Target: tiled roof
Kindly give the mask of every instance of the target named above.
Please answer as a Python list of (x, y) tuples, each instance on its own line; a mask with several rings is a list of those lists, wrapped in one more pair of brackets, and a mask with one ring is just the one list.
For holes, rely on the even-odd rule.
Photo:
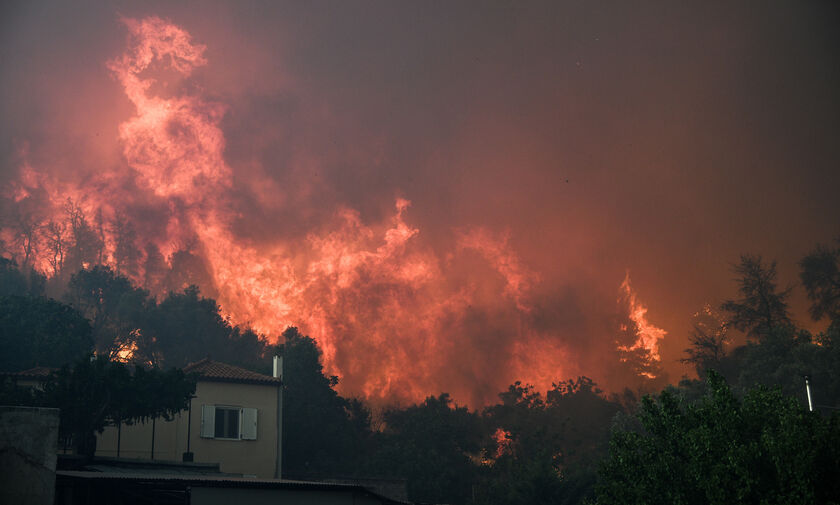
[(6, 374), (20, 378), (44, 379), (48, 378), (50, 374), (58, 370), (57, 368), (43, 367), (35, 367), (23, 371)]
[(219, 362), (213, 361), (208, 358), (188, 365), (182, 370), (186, 373), (196, 373), (200, 375), (199, 380), (261, 384), (271, 385), (280, 383), (280, 379), (258, 373), (239, 367)]

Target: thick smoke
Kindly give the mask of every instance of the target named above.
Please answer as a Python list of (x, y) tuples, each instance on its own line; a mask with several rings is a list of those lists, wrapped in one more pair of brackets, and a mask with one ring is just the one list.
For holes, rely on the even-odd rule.
[[(343, 391), (375, 398), (414, 400), (443, 390), (472, 405), (486, 403), (514, 379), (546, 386), (584, 373), (612, 390), (636, 386), (667, 371), (676, 373), (691, 313), (730, 293), (727, 264), (743, 251), (759, 251), (791, 264), (816, 241), (831, 236), (824, 217), (837, 208), (819, 197), (833, 176), (823, 167), (837, 156), (828, 127), (806, 143), (782, 126), (819, 121), (838, 105), (829, 85), (812, 78), (831, 36), (822, 31), (805, 42), (793, 37), (802, 26), (789, 26), (784, 55), (817, 54), (794, 60), (804, 80), (777, 79), (778, 70), (750, 40), (771, 41), (771, 24), (736, 17), (713, 25), (682, 10), (601, 13), (553, 6), (489, 6), (479, 15), (471, 9), (436, 10), (381, 4), (303, 8), (299, 6), (194, 8), (164, 5), (83, 8), (79, 14), (11, 8), (4, 20), (4, 87), (20, 92), (16, 100), (3, 96), (3, 238), (7, 254), (23, 260), (28, 229), (39, 227), (30, 262), (52, 273), (49, 225), (73, 213), (87, 217), (91, 230), (53, 230), (53, 239), (84, 235), (105, 260), (159, 294), (195, 282), (237, 323), (249, 324), (273, 338), (292, 323), (320, 341), (328, 371), (340, 376)], [(794, 159), (811, 163), (798, 186), (784, 183)], [(778, 103), (777, 118), (765, 118), (768, 103)], [(45, 32), (40, 40), (26, 34), (35, 26)], [(799, 12), (803, 26), (818, 17)], [(76, 263), (97, 260), (79, 252)], [(807, 197), (813, 205), (790, 204)], [(767, 11), (784, 18), (782, 8)]]

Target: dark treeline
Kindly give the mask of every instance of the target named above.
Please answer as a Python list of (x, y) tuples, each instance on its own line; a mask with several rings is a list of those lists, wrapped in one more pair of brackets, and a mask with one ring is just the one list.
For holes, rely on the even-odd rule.
[[(110, 267), (100, 265), (74, 272), (56, 299), (45, 297), (47, 280), (31, 268), (0, 258), (0, 370), (15, 371), (37, 366), (58, 367), (74, 364), (126, 379), (119, 367), (108, 369), (107, 363), (130, 362), (139, 370), (179, 367), (207, 356), (268, 374), (272, 355), (285, 356), (285, 403), (284, 476), (307, 479), (364, 477), (406, 479), (410, 499), (422, 502), (471, 504), (608, 503), (754, 503), (769, 502), (824, 503), (840, 501), (840, 485), (830, 476), (840, 474), (840, 416), (832, 413), (840, 404), (840, 247), (818, 246), (800, 262), (801, 284), (811, 302), (811, 318), (828, 321), (827, 330), (815, 335), (797, 327), (787, 308), (791, 288), (779, 288), (775, 263), (745, 254), (733, 268), (740, 286), (734, 298), (699, 312), (683, 361), (695, 367), (699, 379), (686, 378), (656, 395), (642, 398), (630, 391), (607, 394), (590, 378), (561, 379), (546, 393), (517, 382), (499, 394), (499, 402), (478, 411), (457, 405), (445, 392), (414, 405), (375, 410), (359, 399), (342, 397), (335, 391), (339, 378), (324, 375), (317, 342), (290, 327), (272, 344), (263, 336), (230, 324), (220, 313), (218, 305), (193, 286), (171, 292), (158, 299)], [(85, 427), (96, 430), (118, 418), (126, 420), (177, 410), (179, 397), (171, 397), (168, 404), (146, 409), (114, 405), (113, 413)], [(4, 382), (0, 403), (33, 401)], [(809, 375), (816, 412), (808, 412), (804, 376)], [(138, 399), (153, 397), (156, 389), (137, 383)], [(160, 376), (153, 385), (180, 378)], [(93, 350), (101, 358), (95, 362), (87, 358)]]

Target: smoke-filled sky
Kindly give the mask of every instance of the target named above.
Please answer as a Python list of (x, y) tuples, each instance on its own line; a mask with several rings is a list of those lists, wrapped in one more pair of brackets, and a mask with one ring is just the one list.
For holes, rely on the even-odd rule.
[[(208, 274), (197, 280), (235, 322), (252, 324), (273, 339), (290, 323), (319, 339), (328, 371), (341, 375), (343, 392), (412, 401), (444, 390), (472, 406), (486, 403), (515, 379), (542, 385), (584, 373), (613, 390), (634, 385), (618, 364), (615, 349), (642, 345), (659, 357), (671, 380), (687, 372), (679, 363), (694, 312), (736, 294), (730, 267), (743, 252), (778, 260), (782, 285), (797, 282), (796, 262), (819, 242), (828, 243), (840, 234), (840, 58), (840, 13), (833, 2), (479, 2), (5, 2), (0, 13), (0, 192), (7, 246), (13, 255), (12, 216), (27, 214), (45, 222), (58, 215), (69, 196), (89, 214), (126, 215), (137, 230), (137, 249), (153, 243), (170, 259), (177, 249), (190, 248)], [(801, 289), (794, 297), (795, 318), (812, 329)], [(620, 320), (636, 315), (638, 339), (621, 335)]]

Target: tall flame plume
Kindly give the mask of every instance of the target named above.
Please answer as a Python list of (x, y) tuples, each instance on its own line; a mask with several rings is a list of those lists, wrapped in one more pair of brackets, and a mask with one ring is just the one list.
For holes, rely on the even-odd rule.
[[(546, 309), (536, 302), (542, 279), (522, 262), (511, 244), (510, 234), (480, 227), (454, 230), (454, 247), (441, 253), (423, 241), (423, 232), (409, 220), (410, 200), (396, 197), (391, 215), (382, 222), (365, 222), (357, 210), (336, 204), (329, 222), (309, 232), (300, 244), (266, 237), (259, 241), (237, 235), (236, 222), (243, 210), (232, 194), (236, 188), (235, 170), (225, 159), (226, 139), (221, 125), (228, 107), (206, 97), (188, 82), (194, 71), (209, 64), (204, 45), (196, 43), (185, 30), (162, 18), (123, 19), (128, 35), (128, 49), (106, 65), (134, 108), (134, 114), (116, 127), (124, 161), (85, 180), (55, 181), (28, 161), (27, 146), (20, 147), (20, 177), (6, 186), (4, 195), (21, 204), (45, 194), (42, 221), (56, 225), (67, 211), (94, 218), (103, 244), (101, 262), (120, 266), (122, 243), (144, 252), (140, 268), (124, 272), (159, 295), (164, 288), (150, 285), (152, 274), (149, 265), (156, 250), (173, 269), (180, 252), (187, 251), (194, 273), (183, 282), (198, 282), (204, 292), (214, 296), (233, 323), (248, 325), (272, 339), (291, 324), (318, 340), (327, 372), (340, 376), (342, 390), (372, 399), (414, 401), (441, 390), (474, 405), (486, 403), (513, 380), (522, 380), (544, 389), (557, 380), (583, 373), (573, 351), (552, 327), (536, 323)], [(658, 343), (667, 333), (646, 321), (646, 310), (631, 289), (628, 275), (621, 285), (639, 338), (623, 350), (645, 349), (652, 360), (659, 361)], [(43, 242), (29, 264), (57, 274), (57, 259), (44, 252), (51, 237), (57, 241), (66, 230), (56, 229), (31, 239)], [(21, 237), (4, 228), (4, 239), (18, 244)]]

